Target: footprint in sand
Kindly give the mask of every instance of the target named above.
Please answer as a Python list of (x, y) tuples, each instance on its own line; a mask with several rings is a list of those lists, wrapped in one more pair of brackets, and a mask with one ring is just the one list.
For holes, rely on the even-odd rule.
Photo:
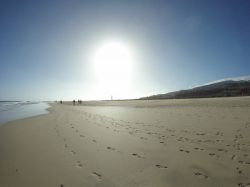
[(207, 134), (205, 133), (196, 133), (196, 135), (201, 136), (203, 136)]
[(238, 174), (242, 174), (242, 170), (239, 169), (239, 167), (236, 167), (237, 172)]
[(248, 183), (243, 183), (242, 182), (238, 183), (238, 186), (241, 187), (250, 187), (250, 182)]
[(99, 181), (103, 180), (102, 179), (102, 175), (96, 172), (92, 172), (91, 175), (97, 179)]
[(132, 153), (132, 155), (138, 157), (139, 158), (143, 158), (143, 157), (136, 153)]
[(98, 142), (94, 139), (93, 138), (92, 142), (96, 143)]
[(209, 153), (209, 156), (214, 157), (216, 157), (218, 160), (220, 157), (221, 156), (214, 154), (216, 153)]
[(235, 160), (236, 159), (236, 155), (234, 155), (230, 158), (233, 160)]
[(85, 136), (81, 134), (80, 137), (84, 138)]
[(74, 155), (76, 154), (76, 152), (72, 150), (71, 149), (71, 154)]
[(82, 168), (83, 166), (81, 162), (79, 161), (77, 161), (77, 164), (76, 164), (78, 168)]
[(239, 159), (238, 163), (243, 164), (244, 164), (244, 161), (240, 160)]
[(179, 149), (179, 151), (189, 153), (191, 152), (189, 150)]
[(148, 139), (144, 137), (140, 137), (140, 139), (145, 140), (146, 140)]
[(195, 176), (202, 177), (200, 178), (208, 179), (208, 176), (203, 174), (199, 172), (195, 172), (195, 174), (194, 172)]
[(169, 167), (161, 165), (158, 164), (154, 165), (158, 168), (163, 169), (167, 169)]
[(132, 131), (129, 132), (130, 135), (134, 135), (134, 132)]
[(223, 152), (228, 152), (228, 150), (220, 148), (221, 149), (217, 149), (218, 151)]
[(114, 152), (115, 148), (108, 146), (107, 149), (109, 150), (113, 150)]
[(204, 151), (204, 150), (205, 149), (196, 147), (193, 149), (197, 150)]

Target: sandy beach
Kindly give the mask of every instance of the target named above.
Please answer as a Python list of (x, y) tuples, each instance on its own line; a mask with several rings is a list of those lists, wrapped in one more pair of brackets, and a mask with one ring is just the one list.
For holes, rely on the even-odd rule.
[(175, 100), (138, 101), (117, 101), (83, 102), (81, 106), (73, 106), (71, 102), (64, 104), (51, 103), (50, 113), (7, 123), (0, 127), (0, 187), (83, 187), (87, 186), (110, 187), (116, 186), (121, 187), (136, 187), (140, 186), (157, 187), (250, 187), (250, 97), (236, 97), (234, 98), (195, 99)]

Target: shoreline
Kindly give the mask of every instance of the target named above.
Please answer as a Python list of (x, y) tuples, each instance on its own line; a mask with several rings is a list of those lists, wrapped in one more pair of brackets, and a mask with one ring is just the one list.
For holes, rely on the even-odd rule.
[(4, 124), (9, 122), (14, 121), (21, 119), (37, 116), (48, 113), (49, 112), (48, 110), (51, 106), (49, 102), (40, 102), (36, 103), (32, 103), (26, 104), (21, 103), (16, 105), (17, 104), (10, 106), (12, 105), (6, 105), (11, 107), (6, 109), (2, 108), (4, 110), (0, 111), (0, 126), (4, 125)]
[(102, 186), (106, 187), (119, 186), (160, 186), (179, 186), (202, 186), (206, 187), (215, 186), (230, 187), (250, 184), (250, 139), (249, 135), (250, 127), (250, 97), (243, 98), (211, 99), (202, 100), (166, 101), (168, 107), (159, 107), (158, 101), (146, 105), (145, 102), (125, 103), (131, 107), (122, 107), (123, 101), (112, 107), (102, 106), (92, 103), (96, 107), (90, 106), (72, 106), (70, 102), (66, 104), (60, 104), (52, 103), (49, 109), (49, 113), (9, 122), (0, 126), (0, 186), (6, 187), (29, 186), (43, 187), (48, 186), (72, 186), (76, 187), (87, 186)]

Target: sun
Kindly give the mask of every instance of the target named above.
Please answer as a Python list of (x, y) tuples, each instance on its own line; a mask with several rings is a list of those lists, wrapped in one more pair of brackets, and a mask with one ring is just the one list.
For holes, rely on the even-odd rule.
[(97, 79), (102, 82), (107, 81), (111, 83), (120, 82), (118, 83), (123, 83), (128, 81), (131, 76), (132, 70), (133, 61), (129, 47), (122, 43), (117, 41), (110, 41), (103, 43), (96, 51), (96, 52), (94, 56), (94, 67)]
[(134, 61), (132, 53), (131, 48), (124, 44), (123, 42), (110, 40), (103, 43), (97, 48), (94, 54), (93, 59), (93, 64), (95, 75), (96, 81), (99, 87), (105, 88), (107, 92), (110, 92), (110, 94), (118, 94), (118, 92), (124, 92), (126, 87), (128, 87), (132, 79), (133, 75), (133, 69)]
[(99, 45), (96, 49), (93, 56), (93, 67), (95, 76), (96, 84), (95, 86), (97, 91), (101, 94), (112, 95), (117, 98), (125, 98), (129, 95), (131, 83), (133, 75), (134, 63), (134, 58), (132, 54), (132, 50), (130, 46), (127, 45), (123, 42), (115, 40), (108, 40)]

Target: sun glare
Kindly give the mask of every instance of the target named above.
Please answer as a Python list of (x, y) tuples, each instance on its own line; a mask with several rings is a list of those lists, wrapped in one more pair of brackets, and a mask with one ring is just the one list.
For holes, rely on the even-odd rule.
[(99, 46), (96, 51), (94, 55), (94, 69), (95, 73), (96, 81), (99, 87), (105, 88), (111, 94), (122, 95), (118, 92), (123, 92), (124, 95), (126, 91), (130, 84), (133, 72), (133, 58), (131, 53), (130, 48), (121, 42), (113, 41), (108, 41)]

